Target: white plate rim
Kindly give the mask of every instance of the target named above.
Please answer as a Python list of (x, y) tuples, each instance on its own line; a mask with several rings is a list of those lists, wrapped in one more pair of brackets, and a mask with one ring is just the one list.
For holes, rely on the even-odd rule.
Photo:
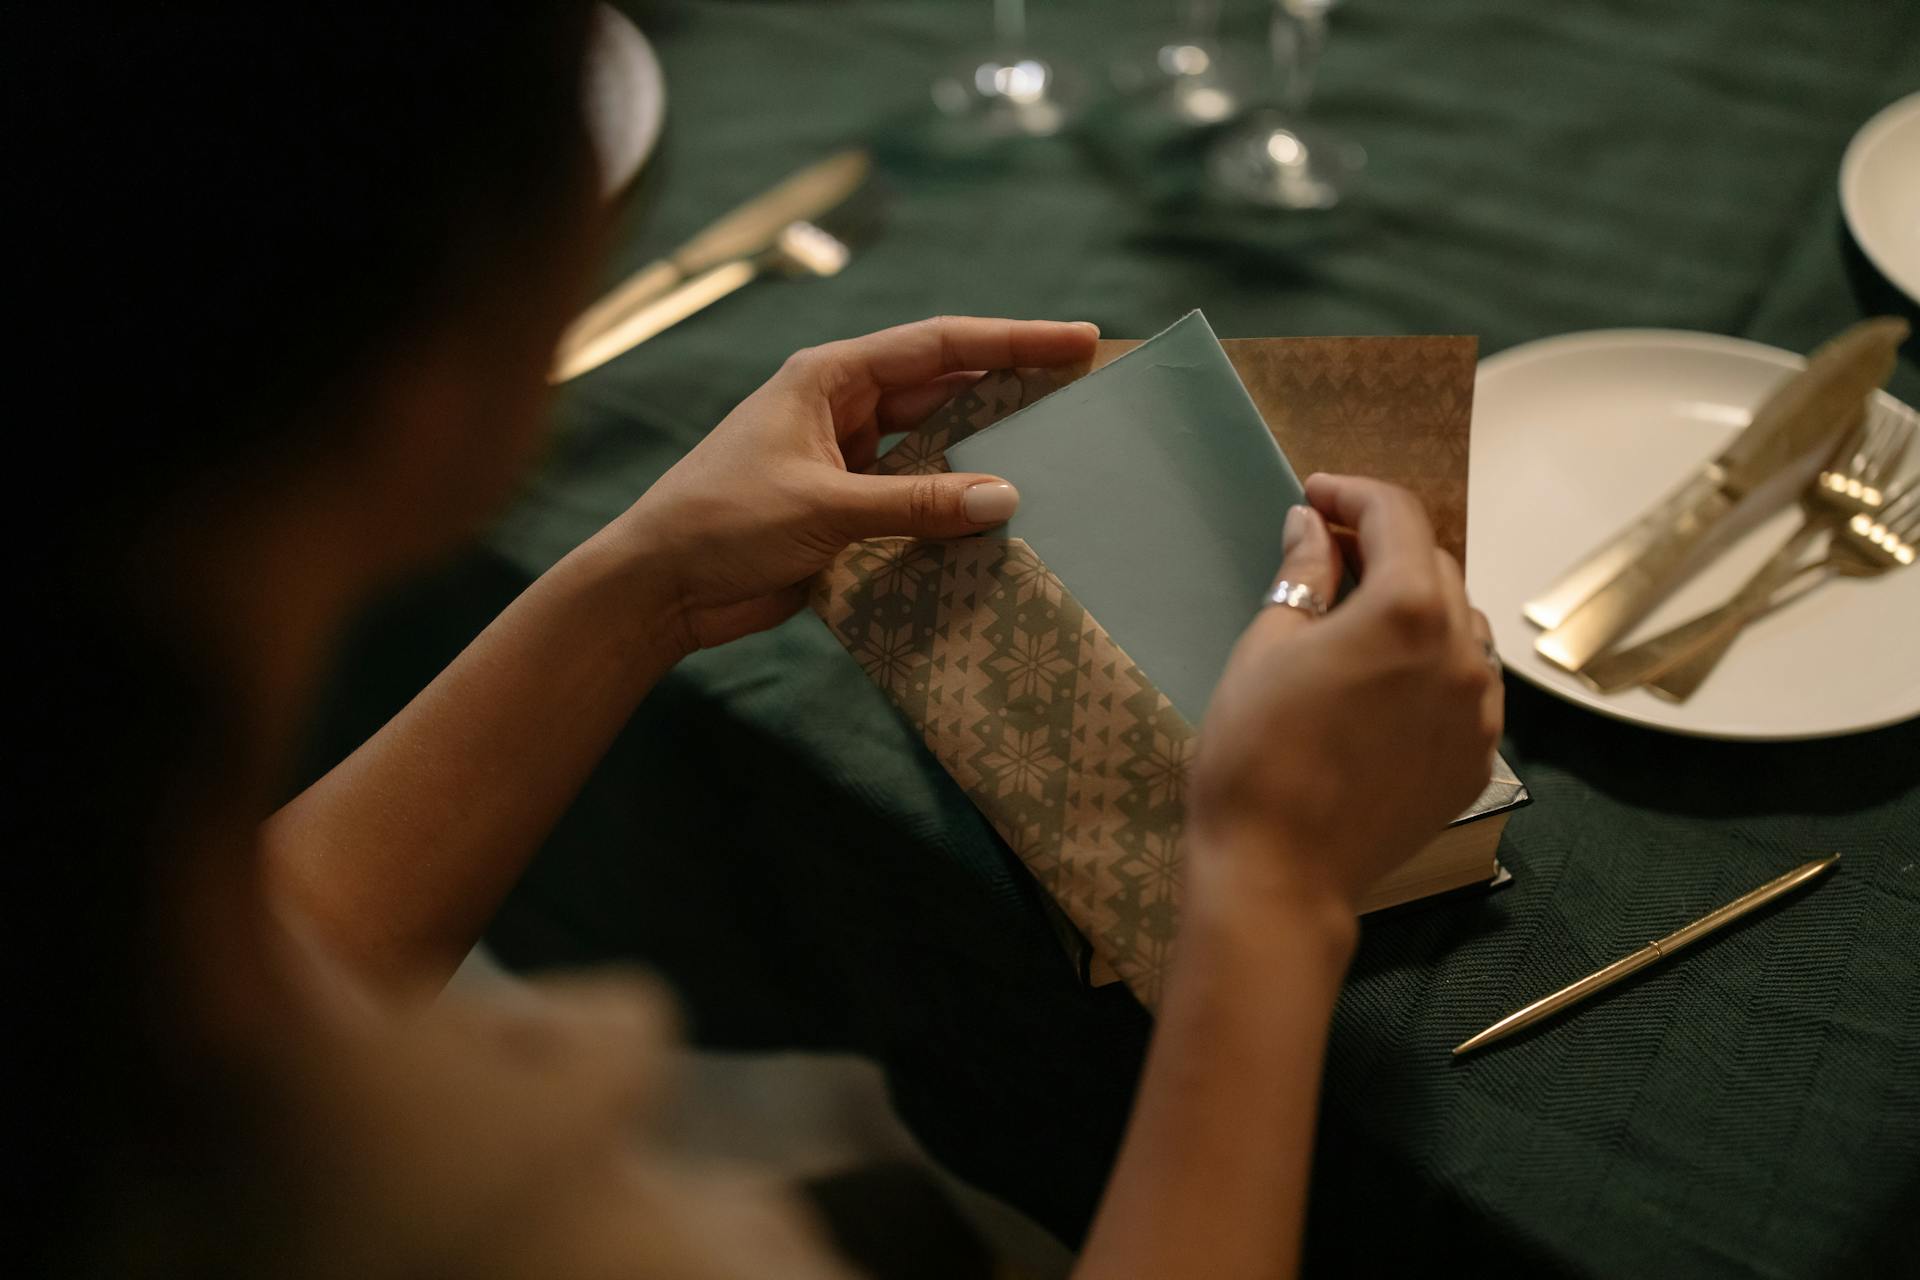
[[(666, 90), (664, 76), (656, 54), (647, 38), (626, 14), (604, 1), (595, 6), (594, 36), (590, 52), (587, 119), (596, 152), (604, 169), (601, 188), (608, 199), (617, 198), (639, 173), (654, 150), (663, 128), (666, 108)], [(620, 73), (630, 95), (634, 125), (630, 132), (615, 134), (599, 102), (592, 98), (596, 76)]]
[[(1570, 351), (1652, 345), (1753, 358), (1789, 371), (1805, 368), (1805, 357), (1764, 343), (1712, 332), (1650, 328), (1616, 328), (1581, 331), (1551, 336), (1511, 347), (1478, 363), (1475, 382), (1476, 413), (1481, 402), (1483, 379)], [(1683, 737), (1726, 742), (1803, 742), (1847, 737), (1901, 724), (1920, 716), (1920, 698), (1882, 718), (1804, 730), (1786, 730), (1692, 725), (1642, 714), (1630, 706), (1622, 707), (1580, 684), (1555, 679), (1530, 670), (1531, 648), (1524, 655), (1500, 651), (1506, 672), (1550, 695), (1613, 720)], [(1475, 488), (1470, 487), (1468, 525), (1471, 537)], [(1467, 574), (1471, 583), (1474, 561), (1469, 557)], [(1885, 391), (1875, 396), (1897, 404)]]
[(1906, 122), (1909, 116), (1920, 116), (1920, 92), (1915, 92), (1888, 104), (1867, 121), (1854, 135), (1843, 156), (1839, 178), (1840, 198), (1843, 214), (1854, 241), (1877, 270), (1913, 301), (1920, 304), (1920, 265), (1901, 265), (1891, 262), (1884, 245), (1876, 249), (1878, 237), (1863, 229), (1861, 209), (1863, 176), (1875, 150), (1896, 127)]

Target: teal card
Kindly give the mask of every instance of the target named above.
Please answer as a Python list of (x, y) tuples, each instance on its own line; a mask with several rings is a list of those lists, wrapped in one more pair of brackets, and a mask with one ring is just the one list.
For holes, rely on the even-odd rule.
[(1021, 506), (1002, 533), (1023, 539), (1192, 724), (1199, 724), (1236, 640), (1257, 612), (1282, 559), (1284, 518), (1289, 507), (1304, 500), (1303, 490), (1203, 316), (1197, 310), (1124, 356), (946, 450), (952, 469), (1002, 475), (1022, 492)]

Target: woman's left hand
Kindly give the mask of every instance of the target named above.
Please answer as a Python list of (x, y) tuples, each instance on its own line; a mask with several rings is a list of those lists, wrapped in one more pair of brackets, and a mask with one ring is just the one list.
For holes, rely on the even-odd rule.
[(670, 619), (685, 650), (710, 647), (777, 624), (804, 604), (806, 582), (851, 541), (877, 536), (958, 537), (1004, 523), (1018, 504), (1018, 494), (1006, 481), (979, 474), (876, 476), (860, 474), (874, 460), (879, 436), (915, 425), (987, 369), (1061, 366), (1091, 358), (1098, 332), (1091, 324), (941, 317), (800, 351), (728, 416), (602, 535), (641, 557), (651, 575), (665, 575)]

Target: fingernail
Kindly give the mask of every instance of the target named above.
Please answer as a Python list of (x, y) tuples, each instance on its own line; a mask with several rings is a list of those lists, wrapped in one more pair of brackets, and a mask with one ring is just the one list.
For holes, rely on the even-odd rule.
[(1006, 522), (1015, 512), (1019, 504), (1019, 492), (1013, 485), (1004, 481), (981, 482), (970, 486), (963, 493), (963, 511), (968, 521), (982, 525), (995, 525)]
[(1090, 331), (1094, 337), (1099, 338), (1101, 331), (1098, 325), (1092, 322), (1084, 321), (1070, 322), (1077, 327), (1085, 328)]
[(1312, 509), (1305, 505), (1297, 504), (1289, 508), (1283, 528), (1283, 554), (1291, 554), (1308, 532), (1312, 515)]

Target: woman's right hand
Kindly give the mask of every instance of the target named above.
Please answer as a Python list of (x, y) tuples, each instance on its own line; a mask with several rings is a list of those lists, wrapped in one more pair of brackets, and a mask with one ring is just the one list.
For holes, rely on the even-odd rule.
[(1487, 622), (1467, 601), (1460, 566), (1436, 542), (1423, 509), (1404, 489), (1368, 479), (1317, 474), (1307, 480), (1308, 505), (1289, 512), (1282, 579), (1307, 584), (1331, 601), (1341, 578), (1343, 556), (1325, 521), (1329, 517), (1356, 530), (1360, 584), (1323, 618), (1285, 607), (1265, 608), (1239, 641), (1210, 706), (1192, 782), (1189, 829), (1190, 896), (1234, 899), (1273, 892), (1351, 915), (1370, 884), (1421, 848), (1470, 804), (1486, 784), (1503, 719), (1503, 689), (1491, 652)]

